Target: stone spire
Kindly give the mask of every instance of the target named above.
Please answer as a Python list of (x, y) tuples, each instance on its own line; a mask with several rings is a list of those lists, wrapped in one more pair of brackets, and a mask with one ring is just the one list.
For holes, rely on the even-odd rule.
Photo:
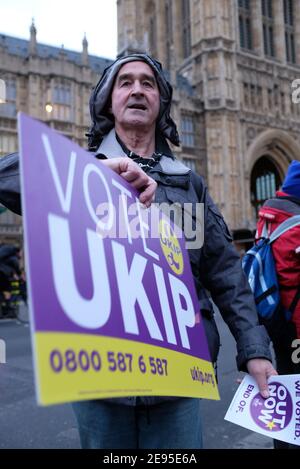
[(62, 44), (59, 52), (59, 57), (62, 59), (66, 59), (66, 54), (64, 46), (64, 44)]
[(84, 66), (88, 66), (88, 42), (86, 38), (86, 33), (84, 33), (84, 37), (82, 43), (83, 48), (82, 49), (82, 57), (81, 59), (82, 63)]
[(30, 35), (29, 50), (29, 54), (32, 55), (36, 55), (37, 51), (37, 42), (36, 38), (37, 32), (34, 22), (34, 18), (32, 18), (32, 23), (30, 29)]

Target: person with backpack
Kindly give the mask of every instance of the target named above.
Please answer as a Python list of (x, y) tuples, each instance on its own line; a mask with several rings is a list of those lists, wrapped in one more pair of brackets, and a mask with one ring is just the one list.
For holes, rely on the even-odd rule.
[[(257, 225), (256, 240), (265, 236), (269, 238), (282, 223), (295, 220), (277, 239), (272, 242), (272, 252), (274, 259), (279, 288), (280, 306), (280, 310), (281, 314), (279, 320), (284, 328), (272, 335), (272, 331), (269, 331), (273, 344), (276, 355), (278, 372), (281, 374), (300, 373), (300, 366), (292, 361), (291, 356), (293, 350), (291, 346), (293, 339), (300, 338), (300, 257), (299, 249), (300, 245), (300, 161), (292, 161), (288, 169), (281, 191), (277, 192), (275, 197), (267, 200), (259, 212), (259, 217)], [(283, 338), (286, 342), (289, 347), (284, 347)]]
[[(276, 196), (267, 200), (259, 211), (259, 216), (255, 238), (257, 243), (261, 243), (261, 246), (270, 246), (271, 253), (266, 253), (267, 258), (262, 255), (261, 259), (268, 259), (261, 262), (262, 271), (265, 267), (265, 291), (257, 291), (260, 296), (255, 294), (258, 311), (261, 316), (261, 321), (267, 328), (272, 341), (277, 365), (278, 374), (300, 374), (300, 363), (293, 360), (293, 341), (300, 338), (300, 197), (300, 161), (293, 160), (290, 164), (280, 191), (276, 192)], [(274, 441), (274, 448), (287, 448), (295, 446), (284, 442)], [(262, 315), (268, 311), (267, 299), (273, 299), (274, 303), (270, 307), (271, 314), (267, 317)], [(254, 273), (253, 260), (247, 259), (248, 253), (245, 258), (244, 265), (251, 262)], [(260, 300), (267, 291), (267, 286), (270, 293)], [(250, 270), (248, 265), (247, 271), (249, 275)], [(273, 285), (277, 284), (277, 291)], [(256, 259), (258, 254), (256, 250)]]

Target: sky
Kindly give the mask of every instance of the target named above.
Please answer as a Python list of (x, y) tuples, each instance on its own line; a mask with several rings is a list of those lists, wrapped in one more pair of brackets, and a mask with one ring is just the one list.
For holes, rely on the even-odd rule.
[(81, 1), (71, 0), (0, 0), (0, 33), (29, 40), (30, 34), (29, 30), (33, 17), (37, 32), (37, 42), (59, 47), (63, 44), (65, 49), (77, 51), (82, 51), (82, 42), (85, 32), (87, 37), (89, 54), (115, 59), (117, 51), (117, 13), (116, 0), (85, 0)]

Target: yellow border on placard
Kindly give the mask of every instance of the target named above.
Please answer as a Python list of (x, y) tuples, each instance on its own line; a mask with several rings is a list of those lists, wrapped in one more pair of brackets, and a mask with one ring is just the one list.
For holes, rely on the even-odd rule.
[[(218, 401), (219, 395), (213, 368), (211, 362), (165, 348), (128, 340), (87, 334), (48, 332), (37, 332), (34, 339), (36, 356), (38, 397), (39, 403), (44, 405), (83, 400), (128, 396), (178, 396), (213, 399)], [(90, 356), (93, 350), (100, 354), (101, 360), (101, 368), (98, 372), (90, 366), (87, 371), (82, 370), (78, 364), (78, 356), (82, 349)], [(118, 353), (132, 355), (131, 371), (129, 371), (129, 357), (126, 361), (127, 371), (110, 371), (107, 356), (108, 351), (114, 352), (116, 358)], [(165, 372), (165, 364), (160, 370), (163, 374), (152, 374), (150, 370), (149, 357), (167, 361), (167, 376)], [(69, 371), (66, 367), (66, 353), (69, 349), (75, 353), (77, 366), (75, 371)], [(58, 372), (53, 371), (50, 361), (50, 354), (56, 349), (55, 355), (54, 366), (62, 370)], [(199, 380), (193, 380), (191, 371), (197, 369), (197, 376), (205, 377), (207, 382)], [(146, 363), (147, 371), (143, 374), (138, 366), (140, 356), (142, 356), (141, 363)], [(75, 367), (74, 361), (70, 361), (69, 368)], [(87, 363), (85, 358), (83, 365), (85, 368)], [(63, 360), (57, 360), (59, 356)], [(73, 355), (69, 353), (69, 357)]]

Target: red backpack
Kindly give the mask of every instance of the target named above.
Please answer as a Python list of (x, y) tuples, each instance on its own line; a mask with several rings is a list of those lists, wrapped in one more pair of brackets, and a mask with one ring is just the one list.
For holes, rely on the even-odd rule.
[[(293, 314), (291, 320), (295, 326), (297, 334), (297, 338), (300, 338), (300, 242), (300, 226), (296, 226), (283, 234), (272, 244), (272, 251), (275, 262), (280, 292), (281, 303), (286, 310), (292, 310)], [(257, 225), (256, 240), (265, 235), (269, 236), (283, 221), (294, 215), (300, 215), (300, 200), (298, 204), (294, 198), (286, 196), (282, 193), (277, 193), (277, 198), (269, 199), (259, 211), (259, 219)], [(265, 225), (268, 233), (262, 233)]]

